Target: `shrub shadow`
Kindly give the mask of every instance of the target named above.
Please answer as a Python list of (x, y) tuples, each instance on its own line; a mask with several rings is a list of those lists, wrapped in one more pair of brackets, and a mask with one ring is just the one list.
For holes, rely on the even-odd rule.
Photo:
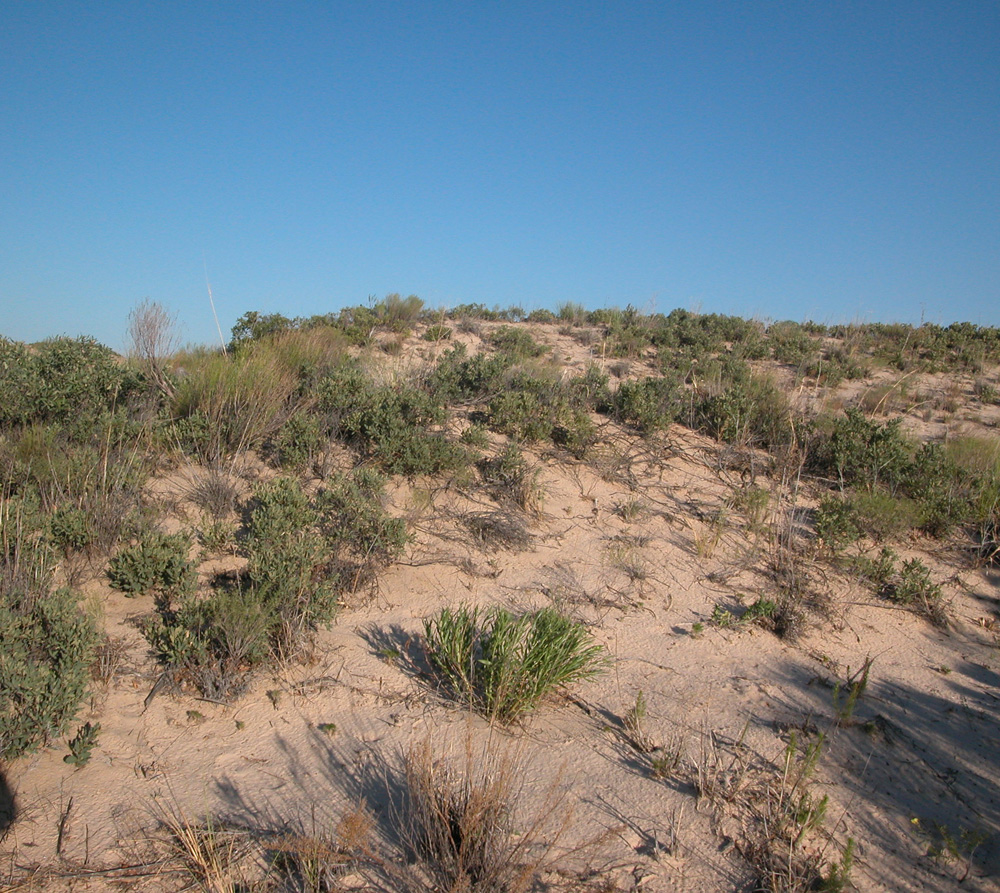
[[(790, 664), (785, 670), (783, 687), (819, 729), (829, 726), (825, 762), (835, 781), (849, 792), (848, 823), (861, 844), (875, 844), (891, 858), (860, 860), (870, 878), (890, 889), (925, 889), (947, 882), (956, 883), (966, 870), (970, 889), (980, 880), (995, 883), (1000, 876), (1000, 767), (996, 760), (996, 743), (1000, 738), (1000, 674), (965, 660), (940, 682), (950, 693), (937, 693), (898, 681), (880, 682), (875, 666), (870, 683), (851, 716), (838, 723), (830, 692)], [(947, 836), (957, 840), (967, 831), (987, 837), (973, 851), (954, 853), (950, 861), (929, 856), (935, 848), (947, 847)], [(905, 877), (913, 886), (902, 884)]]
[(14, 793), (11, 789), (6, 779), (4, 772), (0, 768), (0, 841), (3, 840), (9, 827), (13, 824), (17, 814), (15, 798)]

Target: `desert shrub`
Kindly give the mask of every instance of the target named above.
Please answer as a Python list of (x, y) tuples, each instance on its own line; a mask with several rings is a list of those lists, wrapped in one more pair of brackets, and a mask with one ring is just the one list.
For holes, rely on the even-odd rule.
[(937, 626), (944, 627), (948, 625), (948, 614), (944, 603), (941, 585), (933, 582), (929, 568), (919, 559), (915, 558), (905, 561), (897, 568), (896, 563), (898, 556), (890, 547), (884, 547), (874, 559), (861, 555), (853, 561), (854, 569), (876, 594), (907, 607), (924, 616)]
[(276, 650), (283, 653), (295, 649), (303, 635), (317, 626), (332, 621), (336, 607), (336, 593), (329, 575), (331, 557), (328, 540), (319, 529), (322, 519), (321, 512), (296, 481), (289, 478), (278, 478), (255, 487), (245, 542), (249, 587), (257, 599), (270, 605), (280, 625), (274, 632)]
[(477, 449), (485, 449), (489, 444), (488, 432), (484, 426), (474, 423), (462, 431), (459, 438), (462, 443)]
[(767, 330), (767, 339), (771, 346), (772, 354), (778, 362), (796, 366), (808, 361), (818, 352), (818, 345), (798, 323), (788, 321), (773, 323)]
[(983, 379), (977, 379), (974, 385), (974, 393), (984, 405), (995, 405), (1000, 404), (1000, 390), (992, 383)]
[(204, 358), (179, 383), (174, 400), (173, 410), (176, 418), (188, 421), (177, 428), (177, 435), (183, 445), (195, 450), (204, 461), (217, 464), (226, 455), (257, 447), (280, 427), (287, 415), (298, 385), (295, 372), (286, 366), (279, 355), (266, 342), (258, 342), (232, 356), (214, 355)]
[(486, 411), (490, 427), (516, 441), (532, 442), (549, 439), (581, 456), (596, 437), (596, 431), (586, 411), (606, 394), (606, 379), (596, 371), (565, 381), (544, 370), (519, 367), (508, 373), (505, 388), (489, 400)]
[(480, 460), (477, 465), (488, 492), (492, 498), (501, 503), (510, 503), (526, 511), (536, 511), (541, 501), (542, 492), (538, 482), (539, 470), (530, 465), (516, 446), (509, 444), (494, 457), (486, 457)]
[(214, 467), (197, 470), (185, 491), (185, 495), (200, 509), (216, 521), (227, 518), (235, 509), (239, 493), (236, 482), (227, 472)]
[(525, 549), (531, 544), (531, 537), (523, 516), (518, 513), (507, 511), (472, 512), (464, 516), (463, 521), (477, 543), (485, 550), (507, 550), (520, 551)]
[(665, 429), (675, 420), (679, 407), (679, 385), (675, 379), (667, 377), (648, 377), (641, 380), (621, 382), (618, 388), (599, 409), (621, 424), (629, 426), (646, 435)]
[(790, 443), (794, 438), (791, 410), (786, 396), (768, 377), (748, 375), (738, 377), (718, 393), (703, 396), (698, 402), (697, 411), (699, 426), (713, 437), (729, 443), (773, 449)]
[(335, 432), (338, 437), (351, 443), (375, 461), (388, 473), (405, 475), (434, 474), (463, 467), (467, 461), (467, 454), (461, 446), (452, 442), (441, 431), (429, 430), (444, 423), (446, 415), (443, 405), (435, 396), (412, 386), (377, 386), (358, 369), (348, 366), (325, 381), (322, 386), (319, 406), (335, 423)]
[(390, 888), (407, 893), (426, 890), (478, 893), (522, 893), (539, 888), (542, 866), (552, 869), (555, 863), (553, 848), (568, 820), (558, 795), (546, 796), (543, 808), (522, 822), (517, 810), (521, 800), (519, 779), (525, 777), (525, 768), (505, 752), (493, 748), (476, 755), (467, 744), (464, 765), (457, 769), (452, 761), (443, 759), (427, 744), (410, 750), (405, 759), (400, 814), (396, 823), (409, 856), (405, 878), (397, 878)]
[(109, 563), (108, 577), (112, 586), (128, 595), (144, 594), (154, 590), (165, 593), (177, 593), (190, 589), (194, 582), (194, 564), (189, 560), (190, 540), (182, 534), (166, 534), (151, 530), (137, 542), (119, 551)]
[(454, 696), (467, 702), (485, 715), (501, 722), (510, 722), (536, 707), (543, 698), (557, 688), (592, 676), (601, 670), (603, 648), (593, 643), (585, 628), (550, 608), (519, 616), (497, 606), (481, 618), (477, 610), (463, 606), (453, 610), (446, 607), (435, 617), (425, 622), (424, 636), (429, 660)]
[(405, 538), (405, 531), (374, 506), (377, 491), (374, 482), (344, 481), (340, 496), (322, 495), (312, 500), (292, 478), (278, 478), (255, 487), (250, 505), (244, 548), (248, 560), (245, 574), (233, 585), (222, 587), (204, 598), (185, 597), (176, 608), (167, 598), (159, 603), (159, 618), (146, 626), (144, 633), (162, 661), (180, 671), (210, 697), (229, 699), (243, 692), (252, 671), (270, 656), (284, 660), (301, 651), (313, 629), (333, 622), (343, 581), (340, 577), (350, 554), (358, 561), (377, 562), (392, 556)]
[(275, 436), (272, 445), (275, 460), (279, 466), (294, 469), (306, 468), (320, 452), (326, 441), (321, 421), (315, 414), (300, 410), (292, 414), (282, 425)]
[(214, 592), (204, 599), (187, 598), (176, 610), (164, 608), (159, 617), (145, 626), (143, 632), (157, 657), (196, 685), (208, 698), (227, 700), (238, 696), (246, 690), (253, 670), (262, 664), (273, 652), (274, 637), (279, 621), (275, 615), (273, 602), (261, 598), (256, 590), (233, 587)]
[(552, 439), (555, 444), (565, 449), (578, 459), (583, 459), (598, 440), (598, 430), (589, 414), (581, 410), (573, 410), (562, 422), (555, 425), (551, 432)]
[(3, 644), (0, 650), (0, 759), (14, 759), (63, 733), (75, 715), (85, 695), (90, 678), (90, 666), (98, 638), (94, 620), (80, 609), (78, 596), (68, 588), (52, 589), (49, 556), (39, 540), (40, 530), (26, 515), (30, 510), (6, 499), (0, 506), (0, 539), (4, 560), (0, 578), (0, 627), (3, 631)]
[(900, 428), (900, 419), (895, 419), (883, 424), (866, 419), (860, 409), (853, 407), (846, 410), (844, 415), (834, 419), (828, 436), (817, 440), (810, 457), (812, 468), (835, 475), (840, 486), (856, 485), (872, 491), (882, 485), (890, 488), (897, 486), (909, 461), (910, 447)]
[(590, 365), (582, 376), (575, 376), (567, 382), (565, 388), (572, 406), (576, 409), (596, 410), (601, 406), (607, 404), (610, 399), (609, 384), (609, 375), (594, 365)]
[(394, 332), (400, 333), (409, 330), (419, 318), (424, 309), (424, 301), (414, 294), (403, 299), (397, 292), (388, 295), (374, 306), (374, 311), (380, 325)]
[(898, 554), (890, 547), (884, 545), (875, 558), (864, 555), (857, 556), (851, 563), (854, 571), (858, 574), (859, 579), (877, 594), (885, 596), (890, 592)]
[(408, 540), (405, 524), (401, 519), (391, 517), (382, 506), (384, 480), (372, 470), (360, 470), (349, 476), (338, 476), (329, 481), (327, 487), (317, 498), (317, 505), (322, 517), (322, 527), (329, 542), (338, 548), (337, 559), (342, 578), (342, 585), (349, 589), (355, 589), (374, 578), (377, 572), (386, 566), (402, 552)]
[(87, 514), (84, 510), (72, 505), (68, 505), (57, 508), (48, 519), (50, 536), (53, 543), (65, 552), (76, 551), (82, 551), (93, 543), (93, 535)]
[(544, 308), (536, 308), (529, 313), (526, 318), (527, 322), (539, 324), (554, 323), (557, 318), (553, 312)]
[(435, 324), (428, 327), (422, 335), (423, 340), (435, 343), (451, 339), (452, 335), (452, 331), (451, 327), (439, 324)]
[(921, 603), (926, 604), (940, 601), (942, 593), (940, 584), (933, 584), (929, 568), (919, 559), (915, 558), (904, 562), (900, 568), (898, 581), (891, 594), (892, 599), (906, 605)]
[(833, 551), (837, 551), (844, 546), (857, 541), (861, 533), (856, 517), (849, 500), (833, 495), (828, 495), (821, 498), (816, 514), (816, 530), (818, 539)]
[(427, 383), (428, 390), (439, 401), (447, 404), (479, 400), (498, 392), (503, 388), (506, 374), (515, 361), (514, 357), (504, 353), (490, 355), (482, 353), (469, 357), (464, 345), (459, 344), (442, 354)]
[(824, 348), (822, 356), (808, 363), (805, 368), (805, 374), (814, 378), (820, 383), (828, 387), (835, 387), (845, 379), (850, 380), (864, 379), (869, 375), (870, 369), (867, 359), (859, 357), (853, 352), (841, 347)]
[(30, 350), (15, 342), (0, 338), (0, 424), (20, 425), (48, 421), (65, 422), (77, 429), (86, 428), (95, 418), (119, 405), (125, 405), (129, 397), (142, 389), (142, 381), (136, 373), (120, 362), (115, 353), (90, 337), (48, 339)]
[(914, 501), (903, 496), (894, 496), (881, 490), (871, 493), (861, 492), (854, 494), (849, 501), (850, 510), (858, 529), (866, 535), (877, 542), (896, 539), (915, 527), (920, 522), (920, 508)]
[(277, 313), (267, 314), (256, 311), (248, 311), (237, 320), (231, 331), (230, 351), (236, 352), (266, 338), (291, 331), (296, 325), (296, 321)]
[(548, 348), (535, 342), (527, 330), (510, 326), (502, 326), (489, 334), (487, 339), (489, 344), (498, 351), (520, 360), (538, 357), (547, 352)]

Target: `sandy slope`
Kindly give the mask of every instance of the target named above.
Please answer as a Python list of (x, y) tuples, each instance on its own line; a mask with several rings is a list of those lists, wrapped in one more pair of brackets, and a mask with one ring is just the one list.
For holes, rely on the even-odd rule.
[[(751, 889), (753, 874), (735, 845), (775, 778), (764, 763), (780, 764), (790, 735), (827, 734), (812, 790), (831, 799), (823, 832), (808, 844), (833, 856), (853, 837), (857, 847), (852, 882), (861, 891), (1000, 890), (1000, 656), (991, 626), (1000, 606), (1000, 574), (971, 566), (941, 545), (915, 539), (907, 546), (930, 561), (951, 602), (952, 628), (943, 632), (814, 561), (807, 524), (794, 540), (816, 609), (798, 638), (786, 641), (755, 625), (724, 630), (708, 622), (714, 607), (748, 605), (769, 591), (770, 532), (813, 504), (808, 493), (792, 494), (761, 475), (756, 482), (773, 490), (771, 508), (755, 531), (735, 509), (716, 519), (739, 476), (726, 467), (721, 446), (679, 427), (651, 445), (608, 426), (605, 459), (585, 464), (554, 454), (537, 454), (545, 496), (539, 515), (526, 518), (531, 544), (518, 552), (480, 546), (462, 523), (463, 514), (490, 508), (482, 494), (432, 481), (399, 486), (392, 492), (392, 512), (407, 518), (414, 538), (405, 556), (381, 577), (376, 591), (354, 595), (331, 630), (318, 634), (313, 659), (258, 678), (249, 694), (230, 706), (208, 702), (189, 692), (163, 692), (145, 702), (158, 675), (135, 621), (153, 608), (150, 599), (126, 599), (95, 575), (86, 590), (101, 606), (107, 633), (127, 640), (129, 653), (106, 691), (98, 691), (80, 718), (101, 722), (100, 744), (86, 768), (66, 766), (64, 740), (7, 768), (19, 815), (1, 844), (0, 880), (12, 865), (54, 867), (56, 888), (91, 871), (144, 862), (161, 812), (180, 809), (194, 820), (210, 815), (256, 830), (328, 828), (362, 799), (376, 817), (376, 835), (392, 844), (390, 800), (404, 754), (426, 742), (461, 766), (468, 749), (478, 762), (484, 751), (509, 753), (519, 766), (517, 807), (523, 822), (540, 813), (571, 820), (553, 855), (566, 854), (548, 880), (582, 890), (584, 867), (599, 869), (610, 890), (714, 891)], [(444, 698), (426, 681), (419, 641), (423, 620), (444, 606), (461, 602), (531, 607), (554, 604), (587, 623), (613, 659), (608, 673), (546, 704), (517, 728), (497, 729)], [(648, 741), (689, 767), (689, 774), (659, 779), (622, 722), (640, 690), (649, 706), (643, 729)], [(968, 847), (950, 860), (927, 856), (935, 827), (990, 835), (968, 861)], [(871, 657), (870, 683), (852, 715), (838, 725), (833, 689)], [(728, 796), (698, 797), (689, 779), (694, 767), (726, 777)], [(131, 879), (138, 889), (174, 889), (184, 878), (165, 873)], [(582, 364), (591, 352), (550, 330), (562, 356)], [(637, 518), (624, 521), (619, 508), (634, 499), (643, 505)], [(180, 485), (176, 475), (157, 484), (161, 495)], [(113, 874), (88, 877), (92, 888), (108, 883)], [(205, 579), (226, 560), (203, 565)]]

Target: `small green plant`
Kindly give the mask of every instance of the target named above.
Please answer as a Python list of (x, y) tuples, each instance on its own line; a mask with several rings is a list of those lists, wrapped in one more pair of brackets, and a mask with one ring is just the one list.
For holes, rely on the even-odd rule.
[(489, 444), (488, 432), (482, 425), (474, 424), (464, 430), (459, 438), (462, 443), (479, 449), (486, 449)]
[(448, 326), (439, 324), (435, 324), (428, 327), (422, 335), (423, 340), (434, 343), (449, 340), (451, 339), (453, 330)]
[(635, 702), (625, 713), (622, 719), (626, 740), (633, 749), (642, 754), (651, 754), (658, 749), (646, 730), (645, 723), (648, 711), (647, 703), (643, 691), (639, 690), (636, 695)]
[(641, 499), (629, 499), (618, 504), (615, 509), (615, 513), (626, 523), (631, 523), (639, 519), (646, 512), (646, 505)]
[(425, 622), (424, 637), (429, 661), (453, 694), (487, 716), (505, 723), (513, 721), (532, 709), (553, 690), (593, 676), (601, 670), (604, 661), (602, 647), (594, 643), (581, 625), (548, 608), (518, 616), (501, 607), (494, 608), (481, 618), (477, 609), (462, 606), (456, 609), (445, 608), (435, 617)]
[(721, 605), (715, 605), (711, 614), (709, 622), (713, 625), (721, 629), (727, 629), (732, 628), (738, 625), (739, 619), (733, 612), (725, 608)]
[(898, 581), (888, 594), (892, 600), (911, 607), (919, 613), (924, 615), (937, 626), (948, 626), (948, 616), (943, 602), (941, 585), (933, 583), (929, 568), (918, 559), (914, 558), (903, 563), (900, 569)]
[(833, 704), (837, 717), (837, 726), (847, 726), (852, 722), (857, 703), (866, 691), (869, 679), (870, 670), (874, 659), (868, 656), (860, 668), (852, 674), (849, 668), (845, 686), (839, 681), (834, 685), (833, 694)]
[(692, 624), (690, 632), (691, 636), (695, 638), (699, 637), (704, 631), (704, 625), (701, 621), (697, 621)]
[(322, 723), (317, 725), (317, 729), (325, 735), (331, 738), (335, 736), (337, 732), (337, 724), (330, 722)]
[(195, 574), (193, 562), (188, 559), (190, 543), (187, 537), (181, 534), (165, 534), (153, 531), (147, 534), (139, 542), (120, 551), (109, 563), (108, 575), (111, 585), (129, 596), (144, 594), (153, 590), (164, 592), (184, 592), (193, 585)]
[(91, 751), (97, 744), (97, 738), (101, 729), (100, 723), (92, 724), (88, 721), (78, 729), (76, 734), (68, 743), (70, 753), (63, 758), (66, 763), (81, 767), (87, 764), (91, 757)]
[(68, 588), (50, 590), (51, 573), (46, 550), (39, 546), (38, 539), (20, 526), (17, 510), (0, 504), (0, 549), (5, 558), (4, 572), (0, 574), (0, 629), (3, 635), (0, 650), (0, 759), (14, 759), (63, 733), (74, 717), (91, 681), (91, 667), (98, 637), (93, 618), (80, 609), (78, 596)]

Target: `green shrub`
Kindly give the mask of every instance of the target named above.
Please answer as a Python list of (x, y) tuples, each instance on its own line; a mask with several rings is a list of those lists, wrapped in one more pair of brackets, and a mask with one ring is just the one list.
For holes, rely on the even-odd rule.
[(142, 631), (159, 659), (185, 676), (209, 698), (227, 700), (237, 697), (245, 691), (253, 671), (273, 653), (274, 637), (279, 626), (272, 601), (261, 598), (258, 590), (237, 587), (221, 589), (200, 600), (187, 598), (176, 611), (165, 607), (157, 620), (147, 624)]
[(76, 428), (85, 427), (101, 414), (128, 402), (129, 397), (142, 389), (142, 382), (136, 373), (122, 363), (114, 352), (89, 337), (73, 339), (64, 337), (46, 340), (29, 351), (22, 345), (0, 337), (0, 424), (24, 425), (34, 422), (55, 421), (69, 423)]
[(453, 403), (480, 400), (501, 390), (504, 386), (505, 375), (516, 361), (514, 357), (505, 353), (493, 354), (479, 353), (469, 358), (464, 344), (458, 344), (441, 355), (427, 383), (428, 390), (441, 403)]
[(538, 357), (548, 352), (548, 348), (535, 342), (527, 330), (510, 326), (501, 326), (490, 334), (487, 339), (488, 343), (498, 351), (520, 360)]
[(275, 639), (278, 652), (292, 650), (304, 633), (333, 619), (336, 607), (336, 593), (330, 575), (331, 556), (327, 540), (319, 529), (322, 518), (321, 513), (295, 479), (278, 478), (255, 487), (244, 547), (248, 558), (247, 571), (250, 587), (255, 598), (269, 605), (281, 624), (281, 640)]
[(665, 429), (675, 420), (679, 407), (679, 387), (677, 381), (672, 378), (663, 377), (659, 378), (648, 377), (638, 381), (623, 381), (607, 401), (598, 408), (622, 424), (631, 427), (646, 435)]
[(500, 607), (492, 608), (481, 620), (478, 611), (463, 606), (455, 610), (446, 608), (425, 623), (425, 641), (430, 661), (454, 696), (465, 701), (488, 717), (506, 723), (535, 708), (544, 697), (555, 689), (594, 675), (601, 670), (603, 648), (593, 642), (584, 628), (550, 608), (519, 616)]
[(530, 391), (521, 389), (513, 389), (495, 396), (490, 402), (487, 411), (490, 428), (521, 443), (529, 443), (550, 438), (553, 428), (553, 421), (539, 395)]
[(92, 724), (88, 721), (79, 729), (74, 737), (67, 742), (71, 752), (63, 757), (64, 761), (79, 768), (87, 764), (91, 757), (91, 752), (97, 744), (97, 738), (101, 730), (100, 723)]
[(767, 331), (767, 339), (770, 344), (774, 358), (782, 363), (797, 366), (810, 360), (818, 351), (818, 345), (798, 323), (786, 321), (772, 324)]
[(326, 380), (321, 387), (320, 409), (333, 420), (335, 434), (360, 449), (374, 460), (388, 473), (408, 475), (435, 474), (460, 468), (468, 462), (466, 453), (459, 445), (449, 441), (442, 431), (428, 430), (444, 424), (447, 414), (438, 397), (411, 386), (376, 386), (357, 368), (345, 367)]
[(65, 552), (76, 551), (81, 551), (88, 547), (93, 541), (92, 533), (86, 511), (71, 505), (58, 508), (49, 517), (49, 530), (52, 542)]
[(322, 519), (322, 527), (328, 540), (337, 550), (337, 561), (344, 587), (353, 590), (374, 579), (375, 575), (401, 553), (408, 541), (405, 523), (402, 519), (390, 517), (382, 505), (384, 480), (376, 473), (369, 470), (359, 470), (351, 476), (339, 476), (330, 480), (326, 489), (319, 494), (317, 503)]
[(402, 522), (387, 518), (378, 503), (379, 481), (369, 473), (359, 473), (354, 479), (335, 479), (331, 489), (311, 500), (295, 479), (278, 478), (255, 487), (243, 546), (248, 559), (245, 575), (235, 586), (224, 587), (201, 599), (184, 598), (177, 608), (162, 600), (159, 619), (147, 625), (144, 633), (162, 661), (178, 669), (210, 697), (226, 699), (238, 696), (245, 689), (251, 672), (270, 656), (284, 660), (300, 651), (313, 630), (334, 620), (340, 591), (358, 578), (354, 567), (378, 567), (393, 557), (406, 539)]
[(485, 449), (489, 444), (489, 438), (486, 428), (479, 424), (473, 424), (463, 430), (459, 438), (462, 443), (478, 449)]
[(14, 759), (63, 733), (83, 701), (90, 679), (90, 668), (98, 637), (93, 619), (81, 610), (76, 594), (67, 588), (51, 591), (48, 557), (23, 509), (8, 503), (0, 520), (0, 542), (5, 560), (0, 575), (0, 630), (4, 631), (0, 655), (0, 759)]
[(182, 422), (177, 431), (181, 444), (192, 446), (207, 464), (216, 464), (225, 456), (258, 447), (281, 426), (296, 395), (298, 384), (295, 372), (286, 365), (282, 356), (268, 341), (256, 342), (232, 356), (212, 355), (201, 359), (179, 383), (173, 403), (174, 416)]
[(137, 543), (122, 550), (111, 560), (108, 570), (109, 580), (112, 586), (128, 595), (144, 594), (154, 590), (166, 593), (176, 593), (186, 591), (192, 587), (195, 579), (194, 563), (189, 560), (190, 541), (184, 534), (165, 534), (153, 531), (147, 534)]
[(447, 326), (438, 324), (429, 326), (422, 336), (423, 340), (435, 343), (451, 339), (453, 330)]
[(581, 410), (574, 410), (564, 422), (555, 426), (551, 433), (552, 439), (555, 444), (565, 449), (578, 459), (583, 459), (598, 440), (598, 430), (589, 414)]
[(894, 496), (881, 491), (871, 493), (861, 492), (852, 496), (849, 501), (850, 509), (859, 530), (876, 542), (897, 539), (915, 527), (920, 522), (920, 509), (914, 501), (902, 496)]
[(834, 474), (842, 488), (849, 485), (860, 485), (871, 492), (881, 485), (891, 489), (899, 485), (910, 459), (910, 447), (900, 428), (900, 418), (883, 424), (866, 419), (859, 408), (853, 407), (846, 410), (844, 415), (834, 420), (829, 436), (818, 441), (811, 456), (811, 463), (814, 468)]
[(792, 442), (794, 435), (790, 406), (786, 395), (767, 377), (749, 375), (733, 380), (718, 393), (702, 397), (698, 404), (697, 413), (701, 427), (716, 439), (740, 445), (774, 449)]
[(855, 542), (861, 534), (851, 503), (842, 497), (830, 495), (821, 498), (816, 514), (816, 529), (819, 540), (825, 545), (835, 552), (844, 546)]
[(325, 442), (325, 438), (320, 419), (314, 414), (301, 410), (292, 414), (277, 432), (273, 444), (274, 455), (279, 466), (295, 469), (302, 469), (308, 466), (320, 452)]

